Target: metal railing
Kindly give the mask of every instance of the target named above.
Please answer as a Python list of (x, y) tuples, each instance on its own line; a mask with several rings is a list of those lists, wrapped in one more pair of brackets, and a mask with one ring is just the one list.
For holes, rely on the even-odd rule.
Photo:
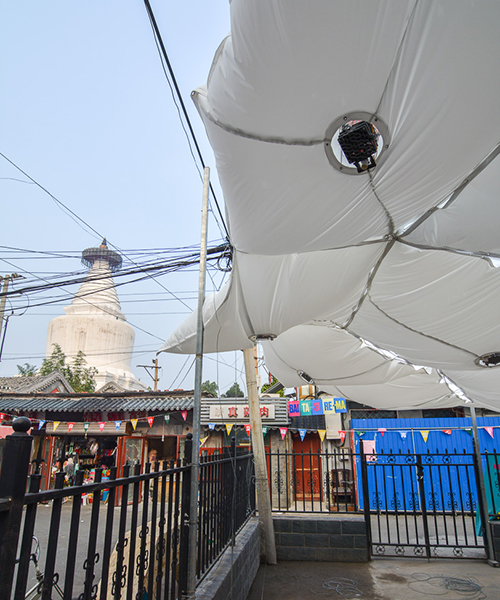
[(255, 482), (254, 475), (253, 454), (237, 454), (234, 440), (229, 453), (215, 454), (211, 456), (202, 457), (200, 461), (199, 496), (199, 514), (197, 572), (198, 578), (204, 576), (210, 567), (227, 546), (234, 544), (235, 536), (255, 510)]
[[(139, 464), (124, 466), (123, 477), (117, 478), (117, 468), (110, 468), (109, 478), (102, 480), (103, 469), (96, 469), (94, 482), (83, 486), (83, 471), (77, 472), (74, 486), (64, 487), (65, 472), (56, 472), (54, 489), (39, 492), (41, 475), (36, 473), (28, 477), (28, 493), (25, 492), (32, 438), (26, 433), (31, 425), (28, 419), (20, 418), (13, 425), (16, 432), (7, 438), (0, 476), (0, 599), (25, 600), (28, 589), (30, 598), (50, 599), (62, 591), (64, 598), (130, 600), (155, 599), (172, 600), (181, 598), (187, 587), (187, 571), (190, 482), (192, 439), (186, 439), (184, 460), (147, 463), (142, 473)], [(200, 464), (200, 485), (198, 507), (198, 578), (204, 577), (255, 509), (252, 454), (237, 456), (234, 447), (228, 456), (214, 456)], [(40, 544), (39, 551), (33, 551), (33, 541)], [(84, 498), (93, 500), (88, 504), (81, 503)]]
[(360, 510), (357, 501), (357, 485), (355, 473), (355, 454), (346, 450), (331, 453), (327, 452), (266, 452), (270, 489), (272, 510), (276, 512), (326, 512), (351, 513)]
[[(362, 483), (360, 491), (360, 502), (364, 507), (370, 545), (374, 555), (391, 556), (409, 555), (418, 557), (483, 558), (487, 555), (486, 540), (483, 529), (485, 522), (496, 515), (500, 507), (499, 498), (494, 489), (500, 489), (500, 477), (493, 467), (499, 463), (496, 454), (483, 454), (480, 466), (474, 453), (430, 453), (424, 454), (402, 453), (394, 454), (360, 455)], [(490, 486), (487, 490), (488, 507), (483, 506), (477, 483), (480, 467), (485, 473), (485, 477)]]

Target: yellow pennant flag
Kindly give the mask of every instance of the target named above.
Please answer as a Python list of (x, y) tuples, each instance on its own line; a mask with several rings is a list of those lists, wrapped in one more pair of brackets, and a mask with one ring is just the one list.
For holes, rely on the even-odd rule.
[(53, 424), (53, 431), (55, 431), (56, 430), (60, 423), (60, 421), (54, 421)]
[(318, 433), (320, 437), (321, 441), (325, 440), (324, 439), (326, 434), (326, 430), (318, 430)]
[(134, 430), (135, 430), (138, 422), (138, 419), (131, 419), (131, 422)]
[(202, 447), (208, 438), (210, 436), (207, 436), (200, 439), (200, 447)]
[(424, 440), (424, 442), (427, 442), (428, 436), (429, 434), (429, 430), (421, 430), (420, 432)]
[(233, 425), (231, 422), (230, 424), (226, 424), (227, 435), (229, 435), (232, 429)]

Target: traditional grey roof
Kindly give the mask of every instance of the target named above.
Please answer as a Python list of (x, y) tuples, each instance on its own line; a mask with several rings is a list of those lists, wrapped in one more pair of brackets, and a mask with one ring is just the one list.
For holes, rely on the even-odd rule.
[(96, 391), (96, 393), (103, 394), (101, 393), (123, 392), (127, 391), (127, 389), (117, 383), (118, 382), (113, 381), (109, 381)]
[(74, 391), (64, 376), (59, 371), (55, 371), (47, 375), (18, 376), (6, 377), (0, 377), (0, 393), (8, 392), (25, 393), (43, 392), (50, 394), (55, 387), (62, 388), (58, 391), (69, 393)]
[(193, 408), (194, 399), (192, 391), (178, 391), (174, 392), (141, 392), (78, 394), (43, 394), (31, 395), (15, 393), (0, 394), (0, 411), (6, 413), (29, 412), (66, 412), (79, 413), (103, 411), (104, 412), (127, 411), (163, 412), (189, 410)]

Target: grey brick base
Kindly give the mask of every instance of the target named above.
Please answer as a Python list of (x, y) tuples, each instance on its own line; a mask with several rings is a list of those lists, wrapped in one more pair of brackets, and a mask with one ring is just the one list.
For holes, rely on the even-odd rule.
[(197, 589), (195, 595), (196, 600), (225, 600), (229, 598), (236, 600), (245, 600), (256, 575), (260, 562), (259, 523), (257, 518), (252, 518), (237, 536), (235, 546), (232, 553), (230, 547), (226, 550), (216, 566)]
[(493, 541), (494, 555), (495, 553), (494, 559), (498, 562), (500, 562), (500, 521), (490, 521), (489, 523), (492, 534)]
[(297, 561), (361, 562), (368, 562), (367, 538), (364, 518), (356, 516), (337, 517), (305, 516), (273, 516), (278, 560)]

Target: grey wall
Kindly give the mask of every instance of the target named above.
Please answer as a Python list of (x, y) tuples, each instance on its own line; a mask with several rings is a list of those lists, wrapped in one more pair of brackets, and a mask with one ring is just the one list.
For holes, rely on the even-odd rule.
[(278, 560), (299, 561), (361, 562), (368, 562), (368, 555), (366, 529), (363, 517), (356, 516), (323, 518), (317, 515), (304, 517), (287, 515), (273, 517), (276, 540)]
[(245, 526), (241, 532), (237, 535), (234, 549), (228, 548), (216, 566), (197, 589), (195, 596), (196, 600), (226, 600), (230, 598), (234, 600), (245, 600), (255, 577), (260, 563), (259, 524), (258, 519), (253, 517)]

